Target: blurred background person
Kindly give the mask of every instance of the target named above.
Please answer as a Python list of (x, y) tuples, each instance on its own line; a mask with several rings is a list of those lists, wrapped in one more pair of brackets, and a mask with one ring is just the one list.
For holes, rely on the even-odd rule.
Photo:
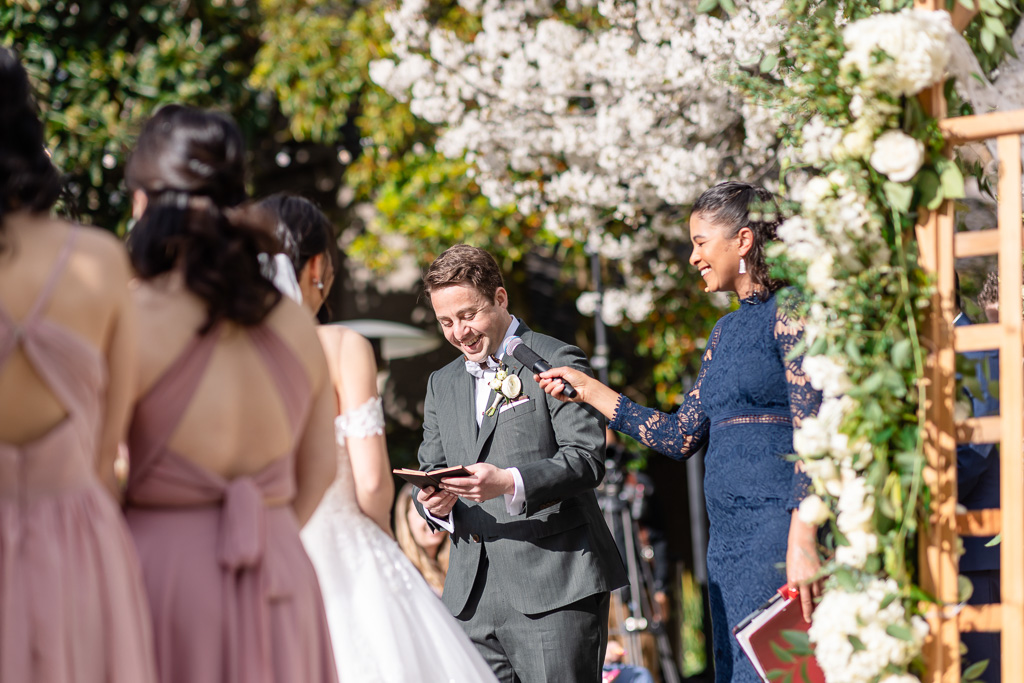
[[(1000, 508), (1000, 452), (998, 443), (957, 443), (957, 503), (967, 510), (978, 510)], [(957, 374), (962, 394), (955, 407), (959, 419), (999, 415), (998, 376), (999, 354), (997, 349), (959, 353), (961, 370)], [(997, 604), (1001, 602), (1000, 579), (1000, 546), (990, 537), (964, 536), (962, 540), (963, 554), (959, 560), (959, 572), (971, 581), (972, 591), (966, 603), (972, 605)], [(968, 648), (963, 660), (964, 667), (988, 659), (989, 665), (978, 679), (984, 683), (1001, 683), (1001, 637), (999, 632), (973, 631), (961, 633), (961, 642)], [(978, 304), (983, 310), (989, 322), (999, 322), (998, 275), (990, 272), (978, 296)], [(973, 324), (962, 308), (959, 275), (955, 279), (955, 328)]]
[(336, 403), (310, 312), (280, 294), (260, 270), (258, 254), (278, 249), (270, 216), (246, 204), (243, 139), (235, 122), (217, 113), (172, 105), (161, 108), (145, 125), (127, 165), (126, 178), (139, 221), (129, 236), (129, 252), (140, 281), (134, 296), (140, 316), (140, 389), (128, 440), (130, 464), (126, 512), (143, 567), (153, 618), (160, 683), (214, 683), (236, 681), (331, 683), (337, 680), (321, 596), (315, 573), (299, 539), (299, 528), (309, 519), (336, 470), (331, 424)]
[[(335, 424), (335, 443), (331, 450), (337, 457), (337, 475), (301, 535), (320, 580), (340, 680), (435, 683), (493, 681), (493, 676), (460, 628), (392, 539), (389, 525), (393, 484), (384, 434), (384, 417), (376, 383), (377, 368), (370, 343), (359, 334), (340, 325), (319, 326), (319, 338), (326, 355)], [(294, 242), (292, 263), (303, 305), (311, 318), (321, 308), (334, 280), (335, 246), (334, 229), (320, 210), (306, 198), (278, 194), (263, 201), (260, 206), (274, 214)]]
[(609, 639), (604, 659), (602, 674), (602, 683), (655, 683), (651, 674), (645, 667), (623, 663), (627, 653), (622, 644), (616, 639)]
[(61, 190), (60, 176), (50, 161), (25, 70), (13, 52), (0, 48), (0, 247), (0, 443), (0, 653), (0, 680), (13, 682), (149, 683), (156, 681), (146, 596), (132, 542), (114, 498), (117, 494), (113, 464), (126, 429), (135, 376), (135, 327), (128, 287), (130, 268), (123, 247), (108, 233), (72, 225), (54, 217), (51, 212)]
[(400, 548), (438, 596), (442, 595), (449, 562), (450, 536), (442, 531), (433, 531), (427, 522), (417, 511), (413, 503), (416, 487), (407, 483), (402, 488), (397, 496), (394, 514), (395, 536)]

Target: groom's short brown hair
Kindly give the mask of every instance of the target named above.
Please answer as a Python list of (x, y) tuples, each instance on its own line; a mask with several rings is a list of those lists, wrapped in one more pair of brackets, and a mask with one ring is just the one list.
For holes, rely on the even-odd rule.
[(425, 293), (429, 299), (431, 292), (450, 286), (461, 285), (470, 285), (491, 301), (495, 299), (497, 289), (504, 286), (503, 280), (499, 266), (493, 256), (485, 250), (465, 244), (459, 244), (449, 248), (430, 264), (423, 279)]

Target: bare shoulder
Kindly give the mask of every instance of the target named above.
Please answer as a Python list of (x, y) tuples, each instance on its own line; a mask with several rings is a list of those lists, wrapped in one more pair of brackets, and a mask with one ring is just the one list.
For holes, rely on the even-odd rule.
[(318, 325), (317, 333), (325, 349), (329, 349), (342, 355), (347, 358), (351, 355), (360, 359), (373, 358), (373, 349), (370, 341), (357, 332), (340, 324)]
[[(73, 268), (82, 276), (90, 282), (109, 287), (123, 287), (132, 274), (127, 251), (123, 243), (114, 235), (106, 230), (81, 225), (77, 229), (75, 251), (72, 257)], [(64, 224), (69, 231), (73, 227), (69, 224)]]

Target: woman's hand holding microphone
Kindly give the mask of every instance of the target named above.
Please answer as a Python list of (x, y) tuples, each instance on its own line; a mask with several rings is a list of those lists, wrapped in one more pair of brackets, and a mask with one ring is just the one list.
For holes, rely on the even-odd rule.
[[(546, 393), (564, 402), (571, 403), (586, 403), (597, 409), (609, 419), (613, 418), (618, 405), (620, 394), (589, 375), (573, 368), (563, 366), (554, 368), (534, 375), (534, 379)], [(565, 397), (563, 381), (571, 386), (576, 391), (576, 396), (572, 398)]]

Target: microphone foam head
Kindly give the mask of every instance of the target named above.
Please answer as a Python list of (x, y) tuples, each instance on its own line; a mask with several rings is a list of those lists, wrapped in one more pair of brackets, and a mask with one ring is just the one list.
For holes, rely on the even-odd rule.
[(502, 356), (511, 356), (516, 348), (523, 343), (522, 339), (518, 336), (513, 335), (504, 341), (501, 349), (502, 353)]

